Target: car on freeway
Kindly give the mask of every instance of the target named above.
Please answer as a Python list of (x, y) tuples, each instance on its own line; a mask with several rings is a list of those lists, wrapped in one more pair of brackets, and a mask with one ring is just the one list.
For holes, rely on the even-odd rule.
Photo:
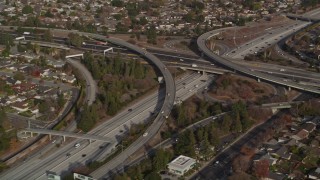
[(71, 155), (72, 154), (68, 153), (67, 152), (66, 157), (70, 157)]
[(284, 72), (286, 70), (284, 69), (280, 69), (281, 72)]
[(148, 134), (148, 132), (145, 132), (143, 135), (143, 137), (146, 137)]
[(74, 146), (75, 148), (79, 148), (80, 147), (80, 143), (76, 143)]
[(128, 112), (131, 112), (132, 111), (131, 107), (129, 110), (128, 108)]

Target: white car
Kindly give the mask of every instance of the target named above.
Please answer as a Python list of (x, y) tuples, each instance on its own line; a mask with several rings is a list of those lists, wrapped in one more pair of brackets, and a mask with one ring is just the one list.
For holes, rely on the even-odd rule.
[(76, 143), (74, 146), (76, 149), (80, 147), (80, 143)]
[(148, 134), (148, 132), (145, 132), (143, 135), (143, 137), (146, 137)]

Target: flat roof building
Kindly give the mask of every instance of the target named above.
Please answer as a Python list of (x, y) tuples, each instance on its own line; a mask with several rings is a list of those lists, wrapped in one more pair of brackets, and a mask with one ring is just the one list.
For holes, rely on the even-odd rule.
[(171, 173), (182, 176), (183, 175), (189, 170), (193, 168), (196, 163), (196, 160), (192, 158), (185, 156), (181, 155), (175, 159), (168, 164), (168, 168)]

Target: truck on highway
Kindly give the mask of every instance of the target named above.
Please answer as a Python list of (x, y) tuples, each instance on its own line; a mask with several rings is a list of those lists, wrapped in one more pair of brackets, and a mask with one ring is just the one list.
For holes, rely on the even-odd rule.
[(198, 65), (196, 64), (192, 64), (191, 67), (198, 67)]
[(30, 32), (23, 32), (24, 35), (30, 35)]

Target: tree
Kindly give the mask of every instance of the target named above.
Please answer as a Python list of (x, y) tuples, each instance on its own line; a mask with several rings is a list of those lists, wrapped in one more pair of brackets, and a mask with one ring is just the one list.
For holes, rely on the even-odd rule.
[(227, 133), (228, 131), (229, 133), (232, 123), (232, 121), (230, 115), (226, 114), (225, 116), (224, 114), (224, 118), (222, 122), (222, 123), (221, 127), (222, 125), (222, 130)]
[(39, 54), (40, 52), (40, 45), (36, 43), (33, 45), (33, 50), (35, 54)]
[(157, 34), (156, 29), (154, 25), (152, 25), (147, 31), (146, 33), (147, 35), (148, 42), (153, 44), (157, 44)]
[(13, 77), (15, 80), (20, 80), (21, 81), (25, 80), (25, 77), (23, 73), (18, 71), (18, 72), (15, 73)]
[(145, 17), (141, 17), (139, 20), (139, 24), (141, 24), (143, 26), (147, 24), (148, 22), (148, 21)]
[(233, 124), (232, 129), (234, 132), (242, 132), (242, 125), (240, 119), (241, 118), (236, 118)]
[(23, 7), (22, 12), (24, 14), (28, 14), (33, 13), (33, 8), (29, 5), (27, 5)]
[(43, 114), (48, 112), (49, 110), (49, 103), (48, 105), (47, 101), (42, 101), (40, 102), (38, 108), (39, 106), (39, 112)]
[(53, 38), (53, 34), (52, 33), (49, 29), (45, 31), (43, 37), (45, 41), (52, 42)]
[(28, 16), (27, 19), (24, 24), (25, 24), (25, 26), (33, 27), (37, 27), (40, 26), (40, 21), (38, 17), (30, 16)]
[(53, 18), (54, 16), (51, 12), (51, 10), (49, 8), (44, 15), (46, 17)]
[(62, 108), (63, 107), (65, 103), (64, 94), (63, 93), (59, 93), (58, 96), (58, 101), (57, 99), (59, 108)]
[(93, 128), (98, 118), (96, 106), (95, 104), (91, 105), (92, 106), (85, 105), (82, 112), (81, 113), (80, 119), (77, 125), (77, 127), (85, 132), (87, 132)]
[(20, 41), (19, 44), (17, 46), (17, 51), (20, 52), (25, 52), (27, 50), (25, 46), (23, 45), (21, 45)]
[(124, 2), (121, 0), (112, 0), (111, 3), (112, 6), (119, 7), (124, 7)]
[(156, 152), (156, 153), (152, 161), (153, 167), (153, 168), (155, 171), (159, 171), (166, 168), (166, 166), (170, 161), (171, 157), (172, 159), (172, 154), (169, 152), (162, 149), (158, 149)]
[(161, 176), (156, 172), (154, 172), (154, 171), (146, 175), (144, 179), (147, 180), (161, 180)]
[(209, 139), (210, 143), (212, 146), (216, 146), (219, 145), (220, 141), (218, 131), (212, 124), (211, 129), (209, 135)]
[(47, 61), (45, 57), (44, 56), (40, 56), (39, 59), (39, 64), (42, 68), (43, 67), (47, 66)]
[(83, 39), (79, 34), (75, 33), (69, 33), (68, 35), (70, 44), (76, 47), (81, 47), (82, 43), (83, 43)]
[(2, 107), (0, 110), (0, 126), (2, 126), (4, 121), (8, 120), (7, 119), (7, 115), (4, 109)]
[(6, 45), (6, 47), (1, 53), (2, 56), (5, 57), (9, 57), (10, 53), (10, 46), (8, 45)]
[(0, 33), (0, 43), (1, 45), (12, 46), (14, 45), (13, 40), (13, 38), (10, 34), (6, 33)]

